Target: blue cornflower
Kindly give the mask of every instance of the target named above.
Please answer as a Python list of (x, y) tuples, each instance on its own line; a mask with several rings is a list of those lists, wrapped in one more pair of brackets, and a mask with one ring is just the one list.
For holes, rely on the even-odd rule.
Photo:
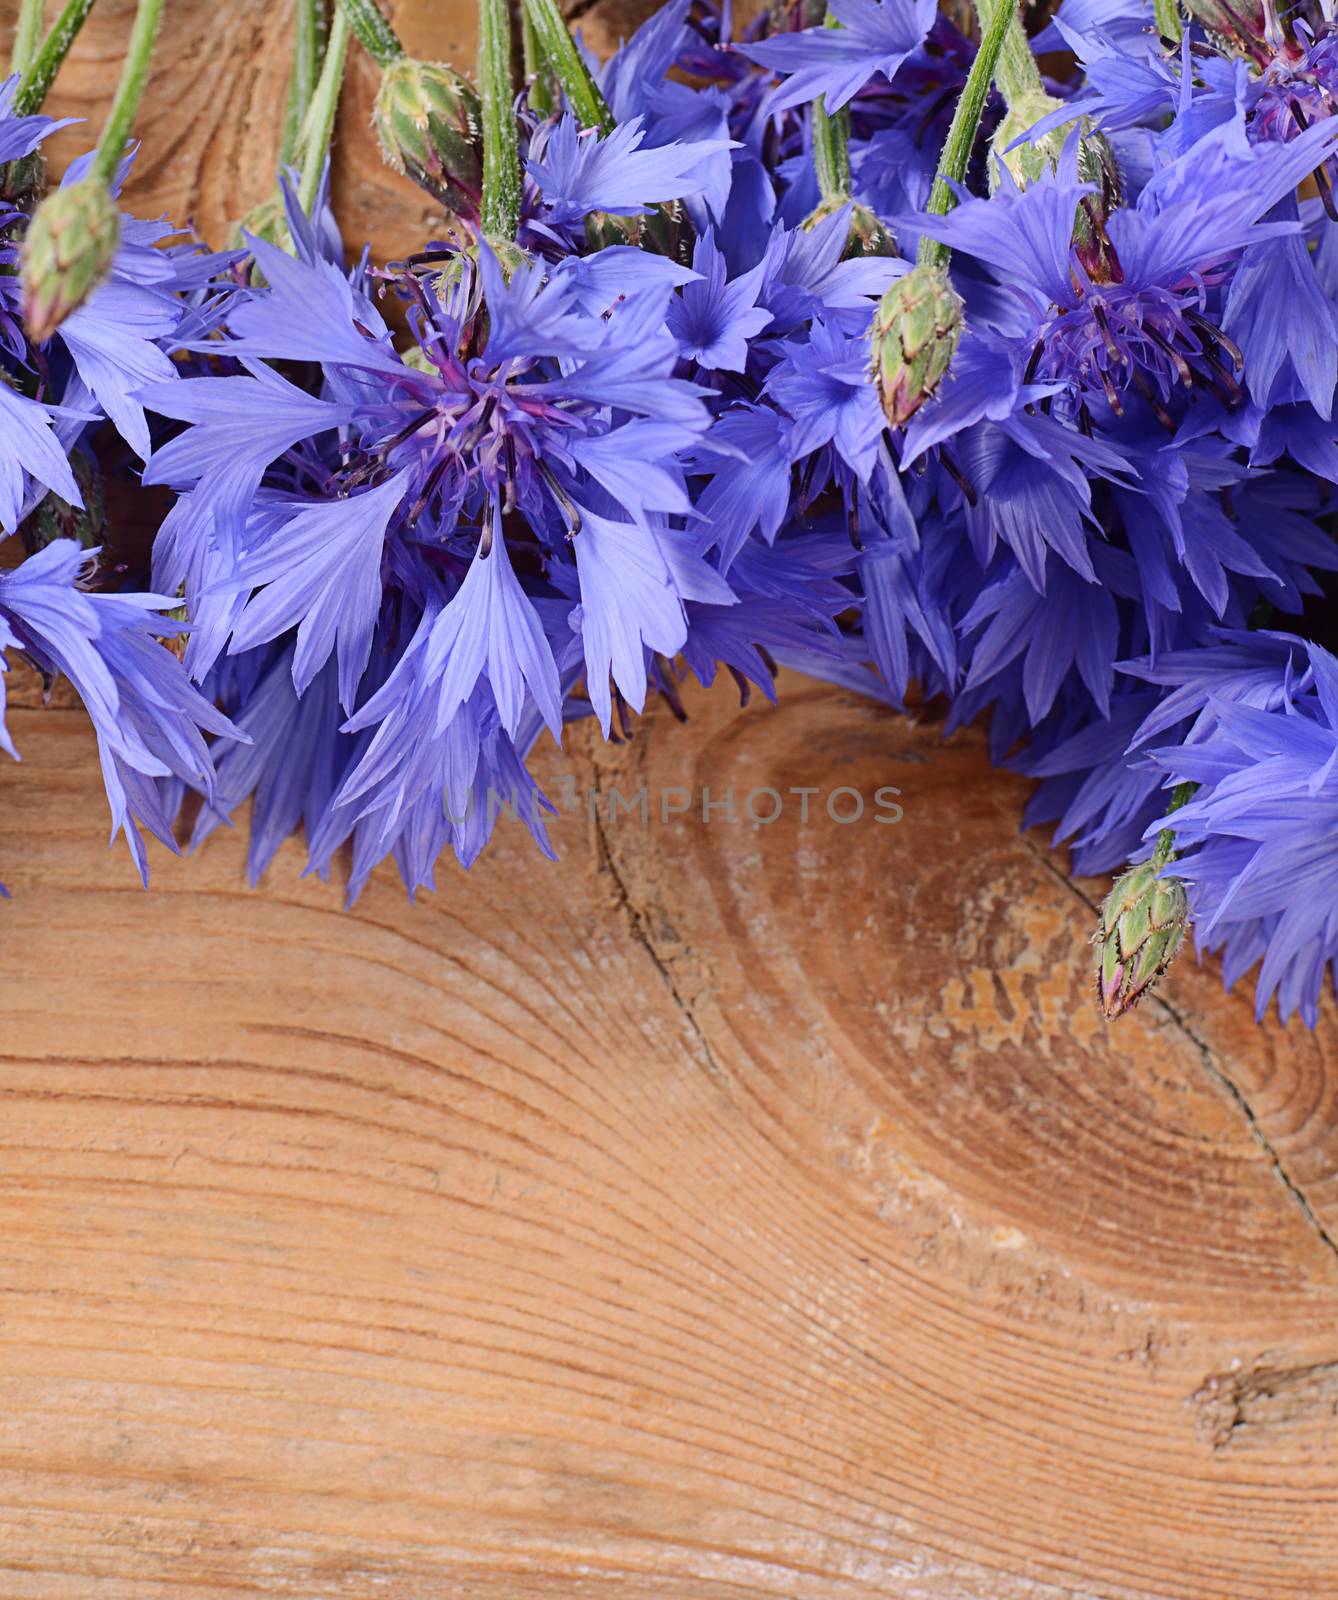
[[(428, 256), (401, 280), (419, 345), (412, 362), (397, 354), (374, 307), (329, 261), (285, 258), (254, 241), (267, 286), (237, 292), (213, 349), (242, 357), (246, 376), (198, 378), (151, 388), (144, 398), (191, 425), (154, 455), (147, 477), (186, 491), (163, 531), (160, 570), (184, 583), (198, 635), (186, 657), (196, 675), (210, 671), (225, 645), (239, 662), (278, 641), (300, 698), (338, 661), (338, 698), (345, 711), (343, 768), (314, 821), (304, 800), (313, 863), (321, 869), (342, 839), (352, 836), (358, 873), (390, 850), (412, 883), (427, 881), (432, 853), (448, 843), (470, 860), (491, 829), (476, 817), (445, 823), (443, 805), (458, 813), (485, 771), (523, 773), (524, 749), (543, 725), (560, 736), (564, 699), (583, 665), (588, 697), (607, 733), (614, 710), (610, 676), (623, 703), (640, 709), (657, 653), (673, 654), (687, 641), (686, 603), (731, 606), (736, 596), (701, 552), (710, 544), (669, 524), (668, 516), (696, 519), (686, 481), (688, 454), (710, 427), (703, 389), (677, 375), (681, 353), (665, 318), (672, 287), (695, 273), (642, 269), (634, 252), (615, 247), (568, 266), (519, 265), (508, 282), (485, 245), (476, 262)], [(319, 363), (320, 393), (295, 389), (268, 364), (277, 360)], [(266, 703), (284, 727), (298, 714), (266, 673)], [(238, 793), (261, 785), (255, 760), (230, 758)], [(525, 814), (542, 843), (542, 808), (527, 777)], [(293, 817), (292, 790), (276, 815)]]
[(1167, 690), (1128, 739), (1131, 749), (1163, 736), (1178, 724), (1192, 719), (1196, 737), (1211, 727), (1213, 709), (1225, 701), (1271, 712), (1291, 707), (1302, 694), (1313, 688), (1313, 675), (1308, 668), (1305, 643), (1294, 635), (1265, 631), (1215, 629), (1187, 647), (1119, 664), (1123, 672)]
[(917, 217), (921, 230), (978, 260), (1011, 288), (1015, 303), (996, 326), (996, 334), (1019, 351), (1029, 380), (1063, 384), (1067, 409), (1119, 414), (1141, 402), (1160, 415), (1194, 383), (1205, 384), (1232, 398), (1240, 398), (1232, 345), (1206, 315), (1208, 290), (1224, 266), (1250, 244), (1296, 232), (1295, 223), (1258, 220), (1302, 180), (1317, 159), (1338, 143), (1338, 127), (1316, 127), (1289, 145), (1238, 150), (1220, 127), (1143, 187), (1134, 206), (1118, 207), (1103, 225), (1116, 262), (1105, 277), (1096, 277), (1082, 264), (1074, 240), (1075, 212), (1092, 187), (1077, 180), (1077, 142), (1072, 139), (1058, 168), (1020, 191), (1004, 172), (999, 191), (988, 201), (967, 197), (946, 217)]
[(0, 85), (0, 162), (13, 162), (36, 151), (44, 140), (60, 129), (78, 122), (77, 118), (54, 119), (41, 113), (19, 116), (14, 115), (13, 104), (21, 79), (19, 74), (11, 74)]
[(868, 340), (848, 335), (818, 319), (812, 320), (806, 340), (785, 342), (781, 359), (767, 380), (767, 391), (793, 422), (788, 441), (795, 460), (830, 443), (848, 468), (859, 480), (868, 480), (878, 463), (885, 424), (875, 389), (869, 380)]
[[(1240, 349), (1248, 394), (1260, 408), (1291, 399), (1297, 389), (1323, 419), (1332, 416), (1335, 385), (1338, 380), (1338, 315), (1314, 267), (1303, 235), (1299, 231), (1249, 247), (1243, 256), (1228, 293), (1221, 329)], [(1290, 197), (1276, 208), (1278, 213), (1296, 218), (1296, 202)], [(1285, 316), (1278, 315), (1280, 305), (1286, 308)]]
[(721, 571), (728, 572), (756, 526), (768, 544), (773, 543), (790, 510), (794, 459), (792, 420), (768, 405), (740, 404), (725, 411), (713, 428), (708, 441), (710, 453), (702, 455), (697, 464), (712, 471), (694, 506), (713, 545), (718, 546)]
[[(1118, 634), (1117, 606), (1107, 584), (1086, 580), (1066, 564), (1050, 561), (1040, 584), (1020, 566), (986, 588), (961, 624), (964, 633), (984, 628), (972, 651), (965, 687), (975, 689), (1017, 658), (1023, 659), (1022, 687), (1029, 719), (1034, 726), (1044, 720), (1069, 672), (1075, 668), (1102, 716), (1109, 716)], [(1101, 560), (1118, 560), (1118, 553), (1101, 550)]]
[(769, 331), (776, 333), (802, 329), (816, 318), (851, 335), (866, 335), (873, 301), (909, 269), (906, 261), (882, 256), (859, 256), (844, 260), (849, 231), (850, 209), (844, 206), (813, 225), (789, 229), (779, 225), (772, 230), (764, 256), (763, 285), (759, 295), (760, 303), (774, 318)]
[(346, 710), (352, 710), (356, 689), (369, 660), (382, 594), (382, 566), (387, 525), (408, 489), (408, 473), (403, 471), (379, 485), (347, 497), (270, 507), (273, 528), (254, 548), (243, 552), (226, 581), (226, 587), (251, 596), (233, 622), (231, 648), (234, 653), (268, 642), (295, 626), (297, 633), (292, 667), (295, 688), (299, 696), (337, 648), (339, 663), (339, 699)]
[(1039, 782), (1023, 813), (1024, 828), (1054, 822), (1053, 842), (1071, 845), (1073, 870), (1083, 875), (1113, 872), (1140, 851), (1145, 828), (1165, 809), (1164, 774), (1143, 755), (1129, 751), (1139, 731), (1159, 702), (1155, 691), (1123, 687), (1111, 696), (1108, 714), (1102, 714), (1087, 695), (1065, 695), (1062, 707), (1048, 717), (1010, 764)]
[(840, 109), (876, 72), (890, 78), (913, 51), (923, 42), (934, 20), (934, 0), (831, 0), (829, 10), (841, 27), (820, 26), (791, 34), (776, 34), (756, 42), (740, 44), (736, 48), (761, 65), (789, 76), (768, 103), (773, 114), (824, 96), (828, 110)]
[(70, 539), (53, 541), (12, 572), (0, 573), (0, 631), (7, 645), (21, 647), (46, 673), (66, 675), (88, 710), (95, 731), (115, 833), (123, 831), (145, 883), (148, 875), (147, 858), (138, 827), (143, 826), (174, 851), (170, 812), (158, 780), (175, 779), (211, 798), (215, 772), (203, 734), (242, 740), (247, 736), (190, 685), (175, 656), (160, 641), (181, 632), (183, 626), (158, 614), (175, 606), (173, 597), (151, 594), (90, 594), (79, 587), (80, 572), (92, 555)]
[(547, 208), (546, 220), (558, 225), (573, 224), (596, 210), (615, 215), (634, 215), (648, 210), (655, 204), (700, 194), (710, 181), (709, 159), (734, 147), (730, 138), (707, 138), (646, 147), (641, 117), (634, 117), (602, 137), (594, 130), (582, 130), (573, 116), (563, 117), (538, 143), (527, 164)]
[(53, 430), (51, 408), (16, 393), (0, 379), (0, 528), (11, 534), (49, 489), (74, 506), (82, 506), (83, 499), (68, 462), (65, 448)]
[(217, 756), (214, 795), (197, 817), (191, 840), (193, 849), (218, 828), (236, 808), (253, 796), (247, 864), (249, 881), (255, 886), (282, 844), (300, 824), (312, 838), (352, 754), (355, 741), (340, 731), (337, 675), (331, 659), (299, 695), (294, 686), (294, 645), (290, 644), (271, 659), (234, 720), (242, 739), (228, 742)]
[(1189, 884), (1199, 943), (1208, 950), (1224, 948), (1224, 979), (1228, 985), (1257, 962), (1256, 1007), (1261, 1018), (1275, 995), (1283, 1020), (1297, 1010), (1311, 1027), (1317, 1023), (1319, 998), (1327, 970), (1338, 955), (1338, 660), (1312, 643), (1307, 649), (1315, 689), (1276, 711), (1242, 703), (1214, 702), (1211, 733), (1177, 747), (1157, 750), (1154, 758), (1175, 781), (1199, 784), (1193, 798), (1169, 819), (1179, 853), (1174, 871)]
[(756, 305), (767, 263), (761, 261), (752, 269), (728, 282), (725, 257), (716, 247), (713, 233), (710, 229), (696, 240), (692, 264), (697, 277), (669, 302), (667, 322), (682, 355), (707, 371), (743, 372), (747, 364), (751, 339), (772, 321), (771, 312)]

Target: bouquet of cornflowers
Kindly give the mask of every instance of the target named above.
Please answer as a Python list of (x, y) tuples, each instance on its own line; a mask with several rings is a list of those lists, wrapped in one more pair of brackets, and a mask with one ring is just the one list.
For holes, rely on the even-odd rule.
[[(408, 56), (373, 0), (295, 0), (293, 81), (275, 194), (222, 255), (117, 213), (114, 198), (161, 0), (141, 0), (121, 89), (95, 153), (40, 202), (41, 92), (92, 0), (75, 0), (0, 101), (9, 272), (0, 282), (0, 522), (29, 554), (0, 580), (0, 647), (68, 677), (94, 718), (113, 815), (145, 870), (139, 825), (170, 845), (186, 791), (199, 792), (196, 843), (250, 800), (252, 880), (299, 827), (317, 873), (351, 847), (350, 897), (388, 855), (413, 893), (446, 850), (472, 864), (505, 808), (552, 854), (530, 751), (577, 718), (624, 737), (652, 693), (678, 711), (686, 676), (773, 696), (780, 664), (904, 706), (909, 687), (947, 702), (949, 727), (987, 717), (994, 759), (1038, 780), (1024, 824), (1052, 823), (1081, 873), (1118, 873), (1098, 928), (1100, 1007), (1118, 1017), (1161, 977), (1193, 917), (1201, 948), (1223, 951), (1226, 982), (1258, 966), (1257, 1005), (1315, 1022), (1326, 972), (1338, 958), (1338, 663), (1322, 643), (1338, 480), (1337, 36), (1325, 15), (1209, 0), (1069, 0), (1024, 25), (1010, 0), (936, 10), (930, 0), (796, 0), (737, 28), (727, 2), (671, 0), (600, 66), (546, 0), (481, 0), (476, 78)], [(386, 157), (440, 203), (440, 235), (403, 262), (348, 261), (328, 203), (327, 154), (346, 57), (355, 37), (382, 72), (373, 129)], [(172, 494), (146, 566), (111, 558), (101, 480), (112, 471)]]

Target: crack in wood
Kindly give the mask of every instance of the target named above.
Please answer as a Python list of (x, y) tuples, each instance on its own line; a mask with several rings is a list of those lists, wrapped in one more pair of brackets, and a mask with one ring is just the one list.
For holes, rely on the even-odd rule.
[(606, 791), (602, 785), (598, 766), (592, 772), (592, 785), (596, 803), (590, 810), (598, 854), (598, 865), (607, 871), (614, 885), (618, 904), (626, 914), (637, 942), (643, 947), (662, 979), (677, 1010), (681, 1013), (702, 1056), (703, 1065), (712, 1077), (721, 1082), (728, 1080), (728, 1074), (717, 1059), (688, 999), (682, 991), (670, 962), (662, 956), (643, 910), (634, 897), (616, 859), (603, 819), (602, 804)]
[(1228, 1447), (1243, 1429), (1268, 1429), (1290, 1427), (1307, 1421), (1330, 1419), (1338, 1414), (1338, 1360), (1287, 1366), (1267, 1365), (1261, 1359), (1251, 1367), (1210, 1375), (1189, 1399), (1196, 1409), (1196, 1432), (1215, 1451)]
[[(1206, 1073), (1232, 1101), (1241, 1115), (1249, 1132), (1313, 1233), (1320, 1241), (1338, 1269), (1338, 1243), (1315, 1211), (1299, 1182), (1291, 1175), (1281, 1155), (1273, 1144), (1245, 1094), (1217, 1059), (1210, 1045), (1196, 1033), (1186, 1018), (1160, 994), (1154, 992), (1146, 1002), (1160, 1011), (1195, 1049)], [(1025, 834), (1021, 842), (1041, 866), (1089, 909), (1095, 918), (1101, 908)]]

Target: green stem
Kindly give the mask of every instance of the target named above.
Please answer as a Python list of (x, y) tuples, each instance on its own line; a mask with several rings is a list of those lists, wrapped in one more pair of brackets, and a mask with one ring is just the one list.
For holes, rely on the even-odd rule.
[(325, 0), (295, 0), (293, 58), (279, 162), (281, 168), (291, 164), (299, 157), (302, 132), (313, 94), (326, 33)]
[(90, 176), (110, 184), (122, 159), (147, 82), (153, 45), (166, 0), (140, 0), (120, 78), (90, 169)]
[[(1159, 831), (1154, 849), (1153, 858), (1160, 868), (1176, 858), (1174, 829), (1168, 827)], [(1189, 802), (1200, 786), (1197, 782), (1189, 781), (1176, 785), (1166, 810), (1169, 816)]]
[(299, 198), (303, 210), (309, 217), (313, 212), (334, 129), (350, 36), (349, 16), (341, 7), (334, 18), (316, 87), (309, 108), (301, 140), (303, 160)]
[(338, 0), (339, 8), (346, 16), (364, 49), (370, 54), (377, 65), (383, 69), (405, 54), (403, 46), (374, 0)]
[(844, 105), (835, 115), (827, 115), (823, 96), (812, 104), (811, 129), (814, 162), (820, 193), (823, 201), (850, 197), (851, 173), (848, 145), (850, 122), (849, 107)]
[[(934, 215), (946, 215), (957, 202), (949, 182), (960, 184), (964, 179), (980, 121), (1009, 24), (1015, 20), (1015, 0), (997, 0), (956, 107), (940, 157), (927, 211)], [(951, 256), (948, 246), (927, 236), (921, 236), (917, 259), (921, 265), (945, 266)]]
[(483, 235), (493, 242), (514, 242), (519, 220), (521, 191), (518, 141), (511, 67), (511, 23), (507, 0), (480, 0), (478, 77), (483, 138), (483, 190), (480, 219)]
[(41, 36), (45, 9), (44, 0), (22, 0), (15, 24), (10, 63), (10, 74), (25, 72), (36, 52)]
[(94, 4), (94, 0), (68, 0), (28, 67), (16, 92), (12, 109), (15, 116), (29, 115), (40, 109), (59, 69)]
[(1015, 0), (975, 0), (982, 38), (987, 33), (995, 13), (1001, 7), (1009, 13), (1009, 21), (994, 74), (994, 79), (1010, 108), (1019, 98), (1044, 94), (1044, 84), (1028, 40), (1017, 13)]
[[(833, 115), (827, 114), (825, 97), (819, 97), (811, 107), (811, 132), (815, 170), (822, 199), (828, 201), (850, 197), (851, 174), (849, 154), (850, 113), (848, 104)], [(840, 27), (839, 23), (828, 9), (823, 25), (828, 28)]]
[(544, 56), (529, 7), (522, 5), (521, 12), (522, 41), (525, 76), (528, 84), (527, 103), (538, 116), (547, 116), (558, 108), (555, 82)]
[(1154, 17), (1160, 38), (1168, 44), (1179, 47), (1183, 34), (1183, 26), (1180, 15), (1178, 0), (1154, 0)]
[(525, 8), (533, 26), (540, 51), (551, 67), (582, 126), (596, 128), (605, 136), (615, 128), (615, 119), (577, 48), (555, 0), (524, 0)]

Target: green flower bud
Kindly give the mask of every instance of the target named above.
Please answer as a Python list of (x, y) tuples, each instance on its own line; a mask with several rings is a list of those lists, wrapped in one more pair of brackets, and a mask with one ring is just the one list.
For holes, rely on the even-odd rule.
[(601, 211), (588, 213), (584, 221), (584, 229), (587, 246), (592, 253), (610, 246), (629, 246), (635, 248), (653, 248), (649, 239), (651, 214), (620, 215)]
[(626, 245), (670, 258), (690, 266), (695, 236), (682, 202), (674, 201), (658, 205), (645, 212), (629, 216), (602, 212), (588, 213), (584, 226), (587, 247), (592, 252), (614, 245)]
[[(457, 288), (464, 276), (467, 262), (476, 264), (478, 256), (477, 240), (472, 237), (448, 251), (431, 257), (430, 270), (423, 271), (421, 280), (425, 288), (443, 303), (450, 292)], [(531, 264), (533, 258), (516, 243), (495, 239), (486, 241), (500, 267), (504, 278), (508, 283), (519, 268)], [(478, 279), (475, 273), (474, 282), (475, 292), (478, 293)]]
[[(1078, 203), (1072, 239), (1084, 269), (1095, 282), (1119, 281), (1120, 271), (1114, 248), (1105, 232), (1105, 222), (1120, 200), (1121, 184), (1114, 151), (1108, 139), (1083, 118), (1077, 154), (1078, 176), (1083, 183), (1092, 185), (1095, 191)], [(1056, 166), (1073, 128), (1073, 123), (1053, 129), (1034, 140), (1008, 148), (1062, 103), (1042, 92), (1016, 98), (994, 135), (989, 173), (991, 191), (998, 187), (1000, 176), (996, 155), (1019, 185), (1025, 187)]]
[(23, 241), (21, 263), (25, 321), (32, 340), (43, 343), (109, 274), (120, 238), (120, 216), (106, 183), (92, 176), (52, 191), (35, 211)]
[(70, 454), (70, 467), (83, 499), (83, 507), (73, 506), (54, 492), (48, 493), (21, 526), (20, 533), (27, 552), (33, 554), (59, 539), (74, 539), (86, 550), (105, 544), (107, 524), (107, 509), (101, 476), (92, 458), (84, 450), (76, 449)]
[(847, 260), (869, 255), (893, 258), (897, 254), (895, 238), (873, 211), (846, 196), (835, 196), (822, 202), (802, 221), (801, 228), (810, 232), (834, 213), (848, 207), (850, 212), (847, 239), (841, 258)]
[(1095, 941), (1102, 947), (1097, 982), (1100, 1009), (1108, 1021), (1133, 1008), (1164, 974), (1180, 948), (1189, 919), (1186, 891), (1180, 878), (1159, 876), (1166, 863), (1166, 857), (1158, 854), (1128, 869), (1115, 883), (1103, 906)]
[(44, 155), (39, 150), (0, 165), (0, 200), (26, 214), (31, 214), (45, 188), (46, 178), (46, 163)]
[(386, 162), (424, 187), (447, 209), (471, 220), (477, 220), (482, 189), (481, 136), (481, 102), (473, 85), (449, 67), (400, 56), (384, 68), (372, 120)]
[(1009, 106), (993, 137), (988, 175), (991, 192), (999, 186), (1000, 178), (997, 157), (1019, 185), (1023, 187), (1038, 180), (1049, 169), (1056, 165), (1072, 126), (1055, 128), (1037, 139), (1010, 148), (1044, 117), (1061, 108), (1062, 102), (1042, 91), (1016, 96)]
[(962, 327), (963, 305), (944, 267), (922, 264), (889, 286), (875, 313), (871, 329), (874, 374), (884, 412), (891, 427), (902, 427), (938, 388), (956, 351)]
[[(991, 191), (998, 187), (1000, 176), (995, 155), (1022, 188), (1038, 180), (1048, 169), (1055, 168), (1076, 122), (1080, 122), (1080, 139), (1077, 156), (1078, 175), (1081, 181), (1093, 185), (1098, 192), (1083, 203), (1093, 209), (1102, 222), (1119, 201), (1121, 184), (1113, 148), (1105, 135), (1094, 129), (1085, 117), (1050, 130), (1033, 141), (1025, 137), (1042, 118), (1061, 108), (1061, 102), (1043, 92), (1016, 97), (999, 125), (993, 138), (989, 175)], [(1010, 149), (1019, 138), (1027, 141)]]
[(532, 257), (514, 241), (490, 239), (488, 243), (499, 263), (504, 279), (509, 282), (517, 270), (532, 263)]
[(1098, 131), (1084, 129), (1078, 153), (1078, 175), (1083, 182), (1093, 185), (1095, 191), (1080, 202), (1075, 220), (1073, 239), (1078, 258), (1093, 282), (1119, 282), (1123, 275), (1115, 249), (1106, 232), (1105, 223), (1121, 200), (1122, 186), (1114, 151), (1108, 139)]
[(1208, 32), (1210, 41), (1220, 53), (1244, 56), (1260, 68), (1267, 68), (1277, 56), (1294, 61), (1303, 53), (1289, 30), (1285, 36), (1276, 23), (1277, 7), (1263, 4), (1258, 0), (1185, 0), (1187, 13)]

